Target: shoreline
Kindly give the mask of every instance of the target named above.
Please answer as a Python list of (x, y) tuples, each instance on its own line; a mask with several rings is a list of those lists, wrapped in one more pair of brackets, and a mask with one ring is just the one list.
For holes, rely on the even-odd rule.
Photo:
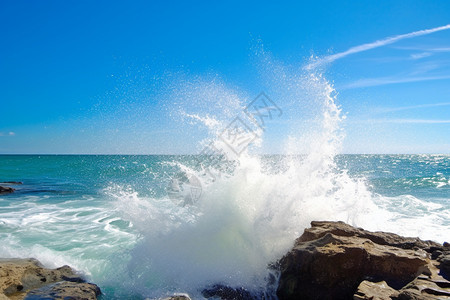
[[(353, 299), (358, 300), (381, 299), (414, 300), (450, 299), (450, 243), (441, 244), (431, 241), (424, 241), (418, 238), (403, 237), (393, 233), (383, 232), (372, 232), (351, 226), (342, 222), (313, 221), (310, 228), (306, 228), (303, 233), (295, 242), (294, 247), (272, 266), (280, 273), (276, 294), (279, 300), (302, 299)], [(72, 299), (95, 299), (102, 293), (96, 284), (86, 282), (84, 278), (69, 266), (65, 266), (55, 269), (48, 269), (42, 266), (38, 260), (32, 259), (0, 259), (0, 299), (63, 299), (68, 296)], [(265, 298), (264, 291), (255, 295), (241, 287), (230, 287), (214, 284), (211, 288), (205, 288), (202, 292), (205, 298), (246, 300)], [(190, 299), (185, 293), (164, 298), (173, 300)]]

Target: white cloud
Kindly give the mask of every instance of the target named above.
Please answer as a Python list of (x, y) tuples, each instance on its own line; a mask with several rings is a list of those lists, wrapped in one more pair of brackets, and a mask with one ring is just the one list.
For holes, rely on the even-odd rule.
[(411, 54), (410, 58), (414, 60), (415, 60), (431, 56), (433, 54), (430, 52), (423, 52), (421, 53)]
[(382, 108), (378, 109), (378, 112), (383, 113), (399, 111), (407, 110), (416, 109), (426, 108), (433, 107), (450, 106), (450, 102), (444, 102), (442, 103), (437, 103), (423, 104), (410, 106), (394, 107), (390, 107)]
[(442, 76), (431, 76), (409, 77), (405, 77), (401, 78), (395, 77), (389, 77), (371, 78), (361, 79), (345, 85), (340, 88), (342, 89), (348, 89), (368, 87), (385, 85), (392, 84), (404, 83), (417, 82), (426, 81), (439, 80), (450, 79), (450, 75), (446, 75)]
[(387, 123), (406, 124), (450, 124), (450, 120), (444, 120), (424, 119), (371, 119), (362, 122), (375, 123)]
[(312, 63), (305, 66), (305, 69), (310, 70), (327, 63), (335, 62), (334, 61), (345, 57), (352, 54), (358, 53), (391, 44), (401, 40), (430, 34), (436, 32), (444, 30), (450, 29), (450, 24), (447, 25), (430, 29), (422, 30), (390, 37), (370, 43), (368, 43), (353, 47), (343, 52), (337, 53), (332, 55), (326, 56)]
[(421, 46), (407, 47), (394, 47), (394, 49), (405, 50), (410, 50), (426, 52), (450, 52), (450, 47), (445, 46), (439, 47), (432, 47), (425, 45)]

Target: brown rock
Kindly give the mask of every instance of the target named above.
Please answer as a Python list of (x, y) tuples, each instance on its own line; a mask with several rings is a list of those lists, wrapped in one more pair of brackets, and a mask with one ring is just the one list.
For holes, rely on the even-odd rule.
[(2, 194), (6, 194), (11, 193), (15, 191), (16, 190), (10, 187), (6, 187), (0, 186), (0, 195)]
[(376, 283), (364, 280), (366, 281), (361, 282), (356, 292), (353, 296), (353, 300), (380, 300), (391, 299), (392, 296), (398, 295), (398, 291), (392, 288), (384, 281), (378, 282)]
[(439, 282), (424, 278), (417, 278), (400, 290), (399, 295), (392, 299), (399, 300), (413, 300), (417, 299), (424, 300), (428, 299), (433, 300), (439, 300), (450, 299), (450, 288), (443, 287)]
[[(68, 285), (85, 283), (84, 281), (73, 269), (68, 266), (64, 266), (56, 269), (49, 269), (45, 268), (35, 259), (0, 259), (0, 294), (9, 297), (14, 297), (14, 299), (23, 299), (29, 291), (41, 288), (50, 284), (58, 282), (67, 282)], [(79, 288), (83, 288), (82, 284)]]
[(82, 300), (93, 300), (97, 299), (97, 296), (101, 293), (99, 288), (97, 285), (90, 283), (79, 283), (66, 281), (62, 281), (54, 284), (49, 285), (30, 291), (25, 298), (25, 300), (44, 299), (59, 299)]
[(431, 247), (441, 248), (441, 245), (432, 241), (423, 241), (418, 238), (403, 237), (393, 233), (379, 232), (372, 232), (359, 228), (354, 227), (343, 222), (313, 221), (311, 223), (311, 228), (305, 229), (301, 237), (297, 239), (296, 243), (319, 239), (321, 237), (328, 233), (330, 233), (338, 236), (357, 237), (364, 238), (370, 240), (374, 243), (381, 245), (387, 245), (404, 249), (427, 249)]
[(403, 238), (395, 234), (378, 232), (371, 232), (356, 228), (341, 222), (312, 222), (312, 228), (306, 229), (304, 234), (297, 240), (293, 249), (285, 256), (279, 262), (281, 272), (277, 294), (280, 300), (287, 299), (351, 299), (358, 286), (363, 280), (378, 281), (384, 280), (393, 288), (401, 288), (422, 272), (429, 272), (426, 266), (429, 260), (426, 252), (419, 248), (426, 248), (435, 243), (412, 238)]

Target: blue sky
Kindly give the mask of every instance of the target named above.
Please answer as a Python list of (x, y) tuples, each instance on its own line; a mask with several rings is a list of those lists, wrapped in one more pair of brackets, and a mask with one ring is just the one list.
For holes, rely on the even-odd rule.
[[(0, 102), (3, 113), (0, 119), (0, 153), (195, 153), (204, 134), (173, 118), (171, 93), (174, 81), (219, 80), (228, 89), (236, 89), (251, 97), (267, 87), (255, 78), (255, 49), (262, 46), (275, 59), (300, 70), (308, 66), (312, 55), (317, 56), (326, 77), (336, 88), (339, 104), (347, 117), (343, 125), (346, 133), (343, 149), (344, 153), (450, 153), (450, 28), (423, 32), (450, 24), (450, 1), (297, 1), (277, 3), (258, 1), (164, 1), (0, 1), (0, 24), (2, 31), (0, 42)], [(278, 148), (269, 146), (279, 143), (286, 135), (284, 127), (275, 125), (262, 152), (278, 152)]]

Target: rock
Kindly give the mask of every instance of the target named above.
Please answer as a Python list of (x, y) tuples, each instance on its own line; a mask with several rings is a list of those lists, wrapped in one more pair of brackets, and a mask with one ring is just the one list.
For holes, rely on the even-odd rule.
[(11, 193), (15, 191), (16, 190), (10, 187), (6, 187), (0, 186), (0, 195), (2, 194), (6, 194)]
[(439, 250), (434, 250), (431, 254), (431, 258), (433, 259), (437, 259), (439, 257), (443, 254), (443, 252)]
[(385, 280), (390, 287), (397, 289), (401, 288), (420, 274), (430, 272), (427, 266), (430, 260), (428, 254), (423, 250), (432, 246), (441, 246), (436, 243), (415, 238), (405, 238), (391, 233), (375, 232), (370, 232), (359, 228), (355, 228), (342, 222), (311, 222), (312, 228), (306, 229), (303, 235), (297, 240), (293, 249), (279, 261), (280, 270), (281, 272), (277, 294), (280, 300), (287, 299), (351, 299), (361, 282), (367, 280), (376, 282)]
[(3, 181), (5, 182), (0, 182), (0, 184), (8, 184), (19, 185), (23, 184), (23, 182), (15, 181)]
[[(28, 298), (27, 293), (41, 293), (41, 289), (45, 288), (47, 292), (55, 292), (66, 293), (66, 297), (70, 291), (76, 292), (78, 289), (77, 295), (81, 294), (81, 291), (88, 290), (91, 284), (85, 283), (84, 279), (71, 268), (69, 266), (65, 266), (55, 269), (49, 269), (45, 268), (35, 259), (0, 259), (0, 292), (3, 296), (12, 297), (15, 299), (23, 299), (26, 295), (28, 299), (38, 299), (32, 295), (34, 298)], [(84, 299), (84, 297), (72, 299)], [(85, 298), (88, 299), (96, 299), (94, 298)]]
[(366, 281), (361, 282), (356, 292), (353, 296), (353, 300), (380, 300), (389, 299), (393, 296), (398, 295), (398, 291), (392, 288), (384, 281), (378, 282), (376, 283), (364, 280)]
[(66, 281), (62, 281), (36, 289), (29, 291), (24, 300), (50, 299), (79, 300), (93, 300), (97, 299), (97, 296), (101, 293), (99, 288), (97, 285), (90, 283), (81, 283)]
[(163, 300), (191, 300), (191, 298), (186, 294), (179, 294), (181, 295), (176, 295), (172, 296), (162, 299)]
[(437, 300), (450, 299), (450, 282), (445, 282), (433, 280), (426, 276), (420, 276), (398, 291), (388, 286), (386, 282), (381, 282), (375, 283), (367, 281), (363, 281), (359, 286), (357, 291), (352, 298), (355, 300), (382, 300), (386, 299), (401, 300)]
[(407, 300), (424, 299), (437, 300), (450, 299), (450, 282), (435, 281), (431, 279), (424, 277), (417, 278), (401, 289), (399, 294), (392, 299), (399, 300)]
[(239, 288), (234, 288), (218, 284), (217, 284), (209, 288), (202, 290), (202, 295), (206, 298), (210, 298), (226, 300), (251, 300), (262, 299), (253, 294), (249, 291), (241, 287)]
[(301, 237), (297, 239), (296, 243), (309, 241), (318, 239), (328, 233), (338, 236), (357, 237), (367, 239), (379, 245), (386, 245), (403, 249), (422, 249), (426, 250), (431, 247), (442, 248), (440, 244), (430, 241), (423, 241), (418, 238), (403, 237), (393, 233), (379, 232), (371, 232), (360, 228), (356, 228), (343, 222), (314, 221), (310, 223), (312, 227), (305, 230)]
[(450, 280), (450, 251), (446, 251), (446, 252), (440, 254), (438, 258), (437, 259), (440, 263), (440, 274), (445, 278)]

